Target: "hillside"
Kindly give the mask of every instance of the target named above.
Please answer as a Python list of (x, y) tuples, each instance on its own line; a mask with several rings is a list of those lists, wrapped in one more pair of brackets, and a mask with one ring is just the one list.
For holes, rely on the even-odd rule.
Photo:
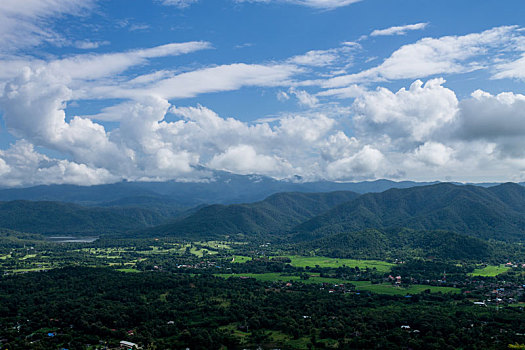
[(407, 229), (381, 231), (373, 229), (341, 233), (298, 244), (299, 247), (307, 252), (314, 250), (316, 254), (325, 256), (357, 258), (368, 259), (403, 258), (403, 259), (416, 257), (461, 260), (485, 260), (494, 256), (496, 251), (501, 254), (500, 245), (480, 239), (447, 231), (419, 231)]
[(336, 207), (299, 225), (292, 230), (296, 240), (308, 240), (334, 234), (371, 228), (381, 229), (390, 228), (409, 228), (417, 230), (443, 230), (455, 232), (485, 239), (508, 240), (525, 240), (525, 188), (519, 185), (510, 183), (487, 188), (472, 186), (459, 186), (446, 183), (406, 189), (393, 189), (380, 193), (370, 193)]
[(162, 223), (163, 217), (152, 211), (138, 208), (100, 208), (84, 207), (70, 203), (19, 201), (11, 201), (9, 202), (0, 202), (0, 227), (17, 231), (45, 234), (97, 234), (123, 232), (130, 230)]
[(143, 234), (169, 235), (197, 239), (207, 239), (240, 234), (245, 235), (255, 235), (278, 234), (286, 232), (296, 225), (337, 205), (356, 198), (359, 194), (352, 192), (332, 192), (330, 193), (281, 193), (273, 195), (260, 202), (245, 204), (227, 205), (213, 205), (202, 208), (193, 214), (171, 223), (143, 231)]

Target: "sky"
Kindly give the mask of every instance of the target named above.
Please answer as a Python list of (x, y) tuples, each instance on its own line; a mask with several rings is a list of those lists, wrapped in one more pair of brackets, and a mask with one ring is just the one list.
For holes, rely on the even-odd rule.
[(386, 179), (395, 180), (481, 182), (525, 181), (525, 3), (521, 0), (493, 1), (351, 0), (1, 0), (0, 5), (0, 187), (15, 187), (49, 184), (91, 185), (124, 181), (208, 181), (216, 171), (266, 175), (277, 179), (347, 181)]

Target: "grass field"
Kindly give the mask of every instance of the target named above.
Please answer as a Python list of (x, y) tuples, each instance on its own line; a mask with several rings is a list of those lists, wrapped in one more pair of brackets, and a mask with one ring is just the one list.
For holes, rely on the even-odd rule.
[(469, 273), (470, 276), (491, 277), (493, 277), (503, 273), (509, 270), (510, 268), (503, 265), (495, 266), (497, 265), (490, 265), (480, 269), (476, 269), (471, 273)]
[[(378, 272), (382, 272), (384, 273), (389, 272), (394, 264), (383, 261), (375, 260), (342, 259), (316, 256), (312, 257), (300, 256), (285, 256), (291, 259), (291, 265), (298, 267), (314, 267), (317, 265), (320, 267), (328, 267), (335, 268), (344, 266), (353, 267), (358, 267), (363, 270), (367, 267), (371, 269), (376, 268)], [(234, 257), (234, 263), (243, 263), (252, 259), (251, 257), (236, 255)]]
[(359, 267), (360, 269), (369, 268), (376, 268), (380, 272), (389, 272), (394, 264), (382, 261), (374, 260), (364, 260), (346, 259), (342, 259), (323, 257), (288, 256), (292, 260), (291, 265), (298, 267), (305, 267), (307, 266), (314, 267), (317, 265), (321, 267), (330, 267), (335, 268), (340, 267), (344, 265), (350, 267)]
[(234, 255), (232, 259), (232, 262), (237, 263), (244, 263), (252, 259), (251, 257), (244, 256), (238, 255)]
[(460, 293), (460, 289), (456, 288), (448, 287), (443, 287), (424, 285), (412, 285), (408, 287), (396, 287), (389, 284), (373, 284), (368, 281), (352, 281), (351, 283), (355, 285), (357, 290), (368, 291), (379, 294), (399, 295), (416, 294), (429, 290), (434, 293), (440, 292), (443, 293), (453, 293), (455, 294)]
[(356, 290), (361, 291), (367, 291), (379, 294), (398, 295), (417, 294), (429, 290), (434, 293), (440, 292), (445, 293), (459, 293), (461, 289), (449, 287), (441, 287), (425, 285), (413, 285), (405, 288), (403, 287), (397, 287), (390, 284), (373, 284), (368, 281), (351, 281), (334, 278), (328, 278), (312, 275), (307, 280), (303, 280), (298, 276), (283, 276), (279, 273), (265, 273), (261, 274), (245, 273), (240, 274), (217, 274), (216, 276), (227, 278), (232, 277), (243, 277), (254, 278), (261, 281), (268, 281), (272, 282), (276, 281), (291, 282), (301, 282), (307, 284), (323, 283), (338, 284), (352, 284), (356, 286)]

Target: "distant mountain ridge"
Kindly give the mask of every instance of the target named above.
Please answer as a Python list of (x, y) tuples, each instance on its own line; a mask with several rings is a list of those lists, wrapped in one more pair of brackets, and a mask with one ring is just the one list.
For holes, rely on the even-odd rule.
[(511, 183), (486, 188), (468, 185), (464, 186), (443, 183), (434, 185), (401, 189), (391, 189), (381, 193), (369, 193), (361, 196), (354, 200), (340, 205), (299, 225), (292, 230), (295, 234), (296, 240), (314, 239), (333, 234), (370, 228), (382, 229), (395, 227), (419, 230), (446, 230), (485, 239), (510, 240), (525, 240), (525, 187)]
[(309, 182), (297, 182), (282, 180), (256, 175), (238, 175), (221, 172), (216, 172), (211, 182), (177, 182), (173, 181), (159, 182), (121, 182), (112, 184), (89, 186), (63, 185), (45, 185), (23, 188), (0, 189), (0, 201), (25, 200), (67, 202), (90, 206), (127, 206), (155, 208), (166, 211), (171, 209), (175, 213), (202, 204), (239, 204), (260, 201), (273, 194), (285, 192), (303, 192), (312, 193), (342, 191), (350, 191), (359, 193), (380, 192), (392, 188), (405, 188), (431, 184), (427, 182), (416, 182), (408, 181), (396, 182), (388, 180), (381, 180), (350, 183), (342, 183), (325, 181)]

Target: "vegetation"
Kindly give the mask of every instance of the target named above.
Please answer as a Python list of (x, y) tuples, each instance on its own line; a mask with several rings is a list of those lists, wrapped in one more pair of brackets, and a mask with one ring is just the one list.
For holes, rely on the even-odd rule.
[(352, 192), (334, 192), (330, 193), (281, 193), (270, 196), (263, 201), (249, 204), (226, 205), (215, 205), (204, 207), (193, 214), (169, 224), (153, 228), (144, 232), (149, 235), (171, 235), (179, 237), (195, 239), (205, 239), (222, 238), (241, 234), (250, 236), (274, 234), (288, 231), (298, 224), (323, 212), (339, 204), (356, 198), (359, 194)]
[[(226, 279), (205, 275), (153, 273), (127, 274), (107, 269), (80, 268), (75, 267), (3, 278), (0, 282), (0, 313), (1, 335), (6, 349), (38, 349), (66, 347), (70, 349), (84, 349), (86, 343), (115, 346), (123, 339), (141, 344), (147, 348), (179, 348), (190, 347), (196, 349), (275, 347), (299, 349), (316, 348), (402, 348), (427, 349), (458, 348), (468, 343), (472, 349), (498, 349), (519, 342), (525, 326), (522, 321), (523, 309), (509, 308), (499, 312), (494, 309), (477, 307), (460, 294), (434, 294), (431, 290), (409, 297), (395, 293), (388, 295), (362, 293), (340, 289), (320, 288), (313, 284), (305, 284), (298, 281), (289, 286), (280, 282), (235, 278)], [(414, 292), (409, 288), (402, 290), (403, 294)], [(357, 288), (364, 290), (368, 287), (364, 283)]]
[(445, 183), (435, 185), (402, 189), (393, 189), (380, 193), (371, 193), (363, 195), (354, 200), (340, 205), (294, 228), (298, 239), (308, 239), (321, 237), (331, 234), (368, 229), (405, 228), (428, 231), (433, 230), (445, 230), (485, 239), (508, 240), (522, 240), (525, 233), (525, 217), (523, 213), (525, 202), (525, 187), (515, 184), (505, 184), (488, 188), (472, 186), (460, 186)]
[(472, 276), (493, 277), (501, 274), (507, 272), (510, 268), (503, 265), (489, 265), (481, 268), (477, 268), (472, 272), (468, 275)]
[[(519, 348), (523, 342), (525, 293), (525, 249), (523, 235), (525, 196), (523, 188), (510, 184), (487, 188), (444, 184), (358, 196), (350, 192), (315, 194), (290, 193), (273, 195), (263, 201), (251, 204), (207, 206), (190, 210), (165, 225), (149, 229), (144, 228), (167, 215), (169, 200), (159, 206), (141, 190), (153, 191), (155, 184), (148, 184), (136, 192), (133, 198), (104, 202), (105, 208), (83, 207), (76, 204), (19, 201), (2, 203), (0, 238), (0, 349), (100, 349), (117, 347), (121, 340), (136, 342), (145, 349), (274, 349), (357, 349), (380, 348), (405, 349), (490, 349)], [(49, 240), (49, 233), (85, 234), (96, 231), (99, 239), (75, 239)], [(145, 204), (139, 209), (124, 205), (133, 202)], [(122, 185), (122, 193), (128, 193), (128, 185)]]

